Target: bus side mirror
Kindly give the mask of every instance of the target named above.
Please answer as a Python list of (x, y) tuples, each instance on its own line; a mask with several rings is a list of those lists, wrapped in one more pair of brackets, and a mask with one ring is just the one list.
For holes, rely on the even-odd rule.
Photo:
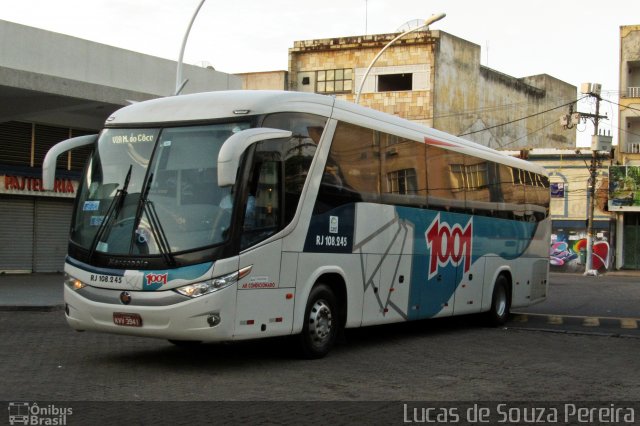
[(98, 134), (81, 136), (65, 140), (53, 146), (47, 153), (44, 159), (42, 169), (43, 167), (43, 188), (46, 190), (53, 190), (54, 188), (55, 173), (56, 167), (57, 157), (61, 154), (72, 149), (82, 146), (93, 144), (97, 141)]
[(292, 136), (292, 132), (283, 130), (268, 128), (254, 128), (241, 131), (230, 136), (223, 144), (218, 155), (217, 174), (218, 172), (218, 185), (222, 187), (234, 185), (236, 181), (240, 158), (246, 149), (250, 146), (263, 140), (282, 138), (287, 138)]

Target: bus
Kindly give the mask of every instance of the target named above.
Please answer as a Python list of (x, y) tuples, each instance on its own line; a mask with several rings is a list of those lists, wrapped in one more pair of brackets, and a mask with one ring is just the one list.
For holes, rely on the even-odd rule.
[(75, 329), (168, 339), (176, 345), (291, 335), (304, 357), (319, 358), (329, 353), (341, 329), (481, 312), (492, 324), (504, 324), (512, 309), (544, 300), (547, 293), (550, 231), (548, 174), (542, 167), (422, 125), (325, 95), (277, 91), (221, 91), (155, 99), (126, 106), (109, 117), (99, 135), (82, 136), (61, 142), (50, 149), (42, 166), (44, 187), (53, 186), (57, 155), (76, 147), (92, 144), (93, 150), (77, 192), (65, 265), (64, 290), (66, 321)]

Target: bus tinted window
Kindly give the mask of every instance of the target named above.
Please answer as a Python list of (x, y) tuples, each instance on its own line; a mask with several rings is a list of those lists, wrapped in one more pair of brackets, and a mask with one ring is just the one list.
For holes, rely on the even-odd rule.
[(548, 216), (549, 194), (548, 178), (529, 171), (499, 164), (488, 160), (360, 127), (346, 123), (338, 123), (316, 202), (315, 213), (322, 213), (343, 204), (360, 201), (424, 208), (523, 221), (539, 221)]
[(339, 123), (336, 129), (328, 158), (325, 167), (315, 207), (315, 212), (320, 213), (331, 209), (340, 205), (358, 201), (379, 202), (380, 179), (379, 136), (372, 130), (346, 123)]
[(381, 178), (381, 203), (403, 205), (425, 207), (427, 202), (426, 155), (426, 144), (384, 133), (379, 135), (383, 154), (380, 156)]
[(465, 177), (465, 155), (433, 146), (428, 146), (427, 151), (427, 173), (428, 203), (430, 208), (440, 209), (457, 212), (464, 212), (465, 208), (465, 193), (464, 189)]

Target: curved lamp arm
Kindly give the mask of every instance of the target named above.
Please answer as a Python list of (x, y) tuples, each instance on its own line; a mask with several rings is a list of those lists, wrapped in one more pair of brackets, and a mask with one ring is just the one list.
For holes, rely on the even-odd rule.
[(182, 90), (188, 81), (186, 80), (183, 81), (182, 73), (183, 75), (183, 58), (186, 45), (189, 34), (192, 26), (194, 22), (199, 11), (206, 0), (201, 0), (192, 17), (188, 26), (182, 42), (181, 48), (177, 65), (175, 95), (179, 95)]
[(407, 35), (413, 32), (428, 26), (432, 23), (444, 18), (447, 14), (441, 13), (440, 14), (434, 15), (424, 21), (423, 25), (422, 25), (404, 32), (396, 37), (383, 47), (374, 58), (368, 67), (362, 79), (358, 89), (355, 101), (355, 104), (358, 104), (364, 83), (371, 69), (385, 50), (398, 40)]

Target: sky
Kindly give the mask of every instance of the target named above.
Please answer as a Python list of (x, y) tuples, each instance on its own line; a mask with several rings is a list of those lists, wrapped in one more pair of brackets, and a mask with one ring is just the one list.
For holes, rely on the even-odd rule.
[[(640, 25), (640, 0), (610, 0), (605, 2), (593, 0), (486, 0), (482, 1), (458, 0), (206, 0), (196, 18), (189, 36), (184, 56), (184, 63), (213, 66), (216, 70), (229, 73), (286, 70), (288, 66), (288, 49), (298, 40), (396, 32), (406, 22), (444, 12), (448, 16), (430, 26), (482, 46), (481, 63), (508, 75), (519, 77), (545, 73), (578, 87), (584, 82), (602, 83), (602, 97), (617, 102), (619, 91), (619, 26), (624, 25)], [(31, 26), (177, 61), (185, 32), (200, 0), (0, 0), (0, 19)], [(601, 121), (601, 128), (617, 136), (617, 106), (602, 101), (600, 111), (613, 119)], [(578, 128), (578, 145), (584, 145), (593, 131), (591, 126), (581, 124)], [(582, 101), (578, 106), (581, 112), (594, 112), (593, 102)]]

